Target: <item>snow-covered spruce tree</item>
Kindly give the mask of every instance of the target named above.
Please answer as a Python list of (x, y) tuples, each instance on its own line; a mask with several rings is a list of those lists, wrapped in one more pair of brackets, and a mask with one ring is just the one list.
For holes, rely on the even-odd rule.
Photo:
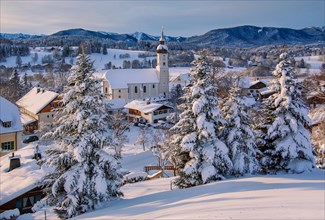
[(278, 79), (273, 82), (273, 88), (276, 93), (269, 97), (264, 103), (266, 107), (265, 116), (268, 121), (264, 131), (265, 145), (262, 149), (264, 156), (261, 161), (268, 172), (286, 171), (292, 173), (299, 173), (310, 170), (315, 167), (315, 163), (310, 135), (308, 128), (310, 125), (310, 121), (307, 108), (301, 96), (301, 91), (294, 80), (295, 74), (293, 65), (291, 61), (288, 57), (287, 52), (280, 55), (280, 62), (277, 66), (273, 74)]
[(180, 115), (180, 120), (171, 129), (172, 136), (171, 137), (170, 146), (173, 153), (172, 160), (179, 172), (179, 177), (175, 180), (175, 184), (181, 188), (185, 188), (199, 185), (222, 179), (228, 174), (231, 169), (232, 165), (231, 161), (228, 155), (229, 151), (225, 144), (217, 138), (218, 128), (221, 123), (221, 113), (217, 106), (217, 100), (216, 91), (211, 74), (211, 67), (206, 63), (204, 55), (192, 64), (196, 66), (191, 70), (192, 78), (191, 85), (185, 88), (185, 92), (182, 98), (185, 102), (179, 106), (183, 111)]
[(39, 183), (45, 187), (46, 197), (42, 200), (46, 205), (56, 206), (55, 210), (61, 218), (69, 218), (80, 214), (95, 208), (99, 203), (121, 195), (120, 189), (122, 176), (119, 172), (119, 163), (115, 155), (110, 155), (104, 150), (111, 142), (107, 129), (108, 125), (108, 119), (103, 102), (103, 95), (99, 91), (100, 81), (94, 78), (92, 64), (88, 56), (84, 54), (80, 54), (77, 58), (78, 64), (72, 70), (70, 77), (68, 78), (69, 86), (64, 92), (62, 96), (62, 109), (57, 113), (62, 115), (59, 119), (58, 127), (51, 132), (44, 135), (53, 138), (56, 142), (47, 151), (48, 157), (43, 163), (42, 168), (49, 171)]
[(247, 173), (251, 174), (260, 171), (259, 163), (256, 156), (260, 153), (255, 143), (255, 137), (254, 133), (250, 127), (251, 122), (247, 114), (247, 108), (240, 94), (240, 89), (238, 85), (239, 81), (238, 77), (235, 78), (233, 86), (230, 91), (230, 95), (228, 99), (224, 102), (222, 110), (224, 113), (224, 118), (226, 122), (221, 135), (222, 139), (230, 149), (230, 157), (233, 164), (233, 168), (231, 174), (236, 176), (241, 175)]

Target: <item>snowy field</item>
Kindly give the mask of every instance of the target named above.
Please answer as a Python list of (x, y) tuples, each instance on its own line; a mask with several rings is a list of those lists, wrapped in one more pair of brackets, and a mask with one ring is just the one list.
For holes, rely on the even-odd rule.
[[(107, 49), (107, 56), (100, 53), (92, 53), (90, 56), (91, 59), (94, 60), (94, 67), (96, 71), (100, 71), (104, 69), (105, 64), (110, 62), (118, 68), (121, 67), (122, 69), (123, 62), (124, 60), (131, 61), (138, 59), (140, 61), (144, 61), (144, 58), (139, 58), (138, 55), (142, 53), (147, 53), (147, 51), (121, 50), (123, 49)], [(36, 64), (40, 64), (43, 56), (53, 54), (44, 50), (44, 48), (37, 47), (34, 49), (31, 48), (29, 56), (25, 56), (21, 57), (22, 59), (22, 63), (26, 64), (30, 62), (32, 65)], [(311, 74), (318, 72), (322, 64), (325, 60), (319, 56), (307, 56), (303, 57), (295, 57), (296, 62), (302, 59), (308, 64), (312, 65), (311, 66), (310, 70), (308, 70)], [(16, 56), (12, 56), (7, 58), (6, 57), (6, 62), (0, 62), (0, 65), (3, 65), (7, 67), (16, 67)], [(171, 78), (180, 74), (185, 72), (191, 68), (176, 68), (170, 75)], [(235, 67), (232, 69), (225, 68), (225, 72), (230, 72), (234, 71), (239, 72), (246, 70), (246, 68), (239, 68)], [(38, 53), (38, 59), (36, 63), (32, 63), (32, 57), (34, 53)], [(120, 59), (119, 56), (127, 53), (131, 56), (128, 58), (124, 58)], [(155, 56), (145, 58), (148, 60), (152, 60), (156, 58)], [(68, 56), (65, 60), (66, 64), (70, 62), (70, 59)], [(227, 67), (229, 58), (226, 58), (225, 63)], [(307, 72), (306, 69), (301, 69), (301, 72)], [(72, 59), (74, 64), (76, 62), (75, 58)], [(30, 70), (27, 74), (33, 74)], [(195, 55), (196, 59), (199, 55)]]
[(324, 207), (325, 203), (325, 193), (324, 172), (318, 170), (312, 173), (296, 175), (281, 175), (267, 176), (245, 177), (223, 181), (182, 190), (176, 189), (170, 191), (170, 186), (171, 178), (160, 179), (125, 185), (122, 189), (125, 196), (123, 200), (110, 202), (109, 207), (79, 216), (74, 219), (324, 219), (325, 215)]
[[(112, 65), (114, 65), (118, 68), (123, 66), (122, 65), (124, 60), (130, 61), (137, 60), (142, 61), (145, 59), (143, 58), (139, 58), (138, 55), (142, 53), (146, 53), (148, 52), (144, 51), (124, 50), (118, 49), (107, 49), (107, 55), (104, 55), (100, 53), (93, 53), (90, 55), (90, 59), (94, 61), (94, 68), (98, 71), (103, 70), (106, 63), (112, 62)], [(29, 63), (29, 62), (33, 65), (37, 64), (41, 64), (42, 59), (45, 55), (49, 55), (53, 53), (42, 50), (44, 49), (38, 48), (34, 48), (36, 49), (31, 49), (30, 54), (29, 56), (22, 56), (22, 63), (25, 64)], [(0, 62), (0, 65), (3, 65), (7, 67), (15, 67), (16, 65), (16, 56), (13, 56), (6, 58), (6, 62)], [(39, 54), (38, 55), (38, 59), (36, 63), (32, 63), (32, 57), (35, 53)], [(118, 57), (122, 54), (126, 54), (126, 53), (130, 55), (130, 57), (128, 58), (120, 58)], [(70, 58), (68, 57), (64, 59), (66, 63), (70, 63)], [(151, 60), (156, 58), (157, 57), (154, 56), (146, 58), (147, 60)], [(73, 62), (75, 65), (76, 59), (77, 58), (73, 58)], [(32, 74), (32, 72), (29, 73)]]

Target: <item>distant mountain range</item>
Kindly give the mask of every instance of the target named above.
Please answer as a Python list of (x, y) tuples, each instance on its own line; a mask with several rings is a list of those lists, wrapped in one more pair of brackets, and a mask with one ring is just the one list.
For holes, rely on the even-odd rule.
[[(276, 44), (302, 44), (325, 43), (325, 27), (311, 27), (298, 30), (287, 28), (265, 27), (259, 27), (246, 25), (230, 28), (216, 29), (208, 32), (202, 35), (187, 38), (183, 37), (176, 37), (166, 36), (166, 40), (169, 42), (177, 42), (191, 44), (199, 46), (222, 46), (245, 47), (249, 47)], [(139, 41), (158, 41), (160, 36), (155, 36), (140, 32), (136, 32), (132, 34), (121, 34), (109, 32), (97, 31), (93, 31), (82, 29), (70, 29), (68, 30), (63, 30), (48, 36), (44, 35), (12, 34), (0, 33), (0, 38), (15, 39), (27, 39), (53, 37), (72, 37), (77, 36), (79, 37), (108, 39), (114, 41), (121, 41), (130, 44), (135, 44)]]
[(263, 27), (249, 26), (239, 26), (239, 27), (219, 29), (212, 30), (203, 35), (199, 36), (191, 37), (186, 40), (189, 43), (196, 44), (202, 46), (210, 45), (223, 46), (234, 46), (238, 47), (257, 46), (267, 45), (274, 44), (302, 44), (321, 43), (325, 43), (325, 32), (324, 28), (316, 27), (305, 28), (298, 30), (286, 28)]

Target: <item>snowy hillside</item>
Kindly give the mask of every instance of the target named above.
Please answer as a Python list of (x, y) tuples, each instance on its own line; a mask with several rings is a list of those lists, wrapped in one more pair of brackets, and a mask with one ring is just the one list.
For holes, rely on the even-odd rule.
[(75, 219), (324, 219), (325, 213), (324, 208), (325, 200), (324, 193), (325, 187), (324, 183), (325, 173), (322, 171), (316, 171), (312, 173), (297, 175), (282, 175), (266, 176), (246, 177), (218, 182), (188, 189), (181, 190), (175, 189), (170, 191), (170, 178), (154, 180), (138, 183), (125, 185), (122, 189), (126, 197), (119, 201), (113, 201), (106, 208), (79, 216)]

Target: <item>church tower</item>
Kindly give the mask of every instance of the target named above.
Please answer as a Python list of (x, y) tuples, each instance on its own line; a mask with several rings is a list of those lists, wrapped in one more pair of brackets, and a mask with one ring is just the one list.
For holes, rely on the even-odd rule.
[(167, 97), (168, 97), (169, 89), (169, 76), (168, 57), (168, 48), (165, 44), (165, 38), (162, 29), (161, 36), (159, 42), (159, 44), (156, 51), (157, 53), (157, 64), (156, 68), (158, 76), (159, 82), (159, 94), (164, 95)]

